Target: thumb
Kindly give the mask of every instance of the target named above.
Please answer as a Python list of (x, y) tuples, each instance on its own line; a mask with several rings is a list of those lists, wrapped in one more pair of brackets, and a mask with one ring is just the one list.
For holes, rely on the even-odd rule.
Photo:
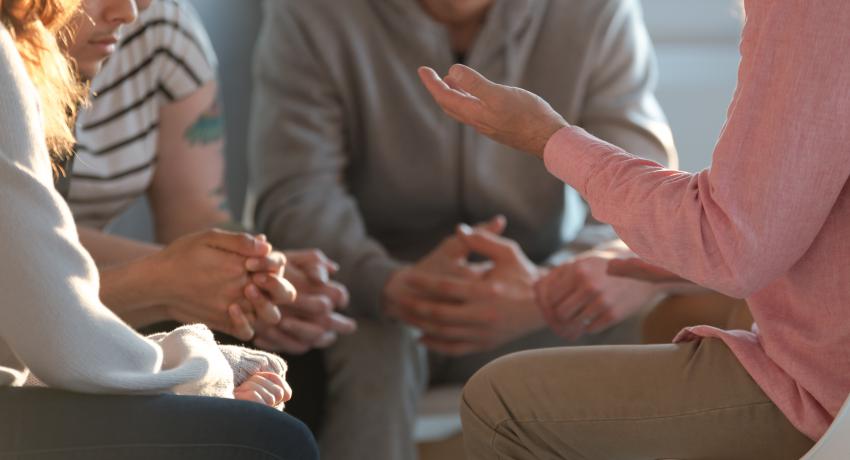
[(467, 225), (463, 224), (458, 227), (458, 236), (467, 246), (471, 251), (484, 256), (496, 262), (513, 262), (520, 259), (520, 249), (516, 242), (485, 230), (481, 229), (472, 229)]
[(266, 256), (272, 249), (271, 245), (263, 239), (246, 233), (239, 233), (216, 230), (211, 230), (201, 234), (206, 245), (222, 250), (238, 254), (247, 257), (259, 257)]
[(478, 98), (486, 97), (497, 84), (490, 81), (473, 69), (461, 64), (455, 64), (450, 69), (448, 75), (444, 80), (448, 85), (454, 89), (462, 91)]
[(497, 235), (501, 235), (506, 228), (507, 224), (507, 220), (505, 216), (501, 215), (496, 215), (488, 221), (480, 223), (475, 226), (475, 229), (481, 229)]

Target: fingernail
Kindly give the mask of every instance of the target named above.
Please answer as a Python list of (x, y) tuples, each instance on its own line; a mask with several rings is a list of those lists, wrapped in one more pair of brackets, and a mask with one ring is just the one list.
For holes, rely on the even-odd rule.
[(274, 306), (271, 311), (272, 311), (272, 316), (271, 314), (274, 323), (279, 323), (282, 318), (282, 314), (280, 310), (277, 306)]
[(461, 81), (463, 77), (463, 73), (459, 65), (454, 65), (450, 68), (449, 72), (449, 76), (451, 76), (456, 82), (460, 82)]
[(320, 281), (324, 284), (326, 284), (330, 281), (328, 271), (322, 267), (318, 271), (318, 277)]
[(249, 298), (255, 299), (259, 297), (260, 293), (256, 286), (252, 285), (249, 285), (247, 289)]
[(464, 223), (463, 223), (458, 226), (458, 228), (461, 233), (465, 235), (469, 235), (473, 232), (472, 228), (468, 225)]
[(260, 266), (260, 261), (257, 259), (251, 258), (246, 261), (246, 268), (251, 271), (254, 271), (259, 270)]

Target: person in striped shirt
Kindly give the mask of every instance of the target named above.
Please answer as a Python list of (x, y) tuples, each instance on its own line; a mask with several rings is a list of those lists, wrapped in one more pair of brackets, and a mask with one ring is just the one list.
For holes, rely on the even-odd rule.
[[(329, 345), (340, 335), (354, 331), (354, 321), (336, 312), (347, 304), (347, 289), (329, 279), (337, 266), (317, 250), (274, 252), (267, 255), (238, 252), (245, 233), (210, 230), (216, 227), (233, 228), (224, 185), (223, 118), (217, 99), (216, 58), (204, 28), (190, 4), (181, 0), (155, 0), (123, 34), (118, 42), (95, 36), (96, 50), (118, 49), (102, 67), (90, 47), (72, 43), (69, 50), (82, 77), (91, 81), (91, 105), (82, 110), (77, 121), (76, 158), (72, 168), (68, 202), (77, 221), (82, 243), (92, 254), (102, 271), (101, 297), (105, 303), (134, 327), (143, 328), (169, 321), (201, 323), (242, 340), (252, 340), (261, 349), (293, 355)], [(157, 243), (149, 244), (108, 234), (104, 229), (142, 195), (149, 200)], [(246, 312), (256, 312), (257, 322)]]

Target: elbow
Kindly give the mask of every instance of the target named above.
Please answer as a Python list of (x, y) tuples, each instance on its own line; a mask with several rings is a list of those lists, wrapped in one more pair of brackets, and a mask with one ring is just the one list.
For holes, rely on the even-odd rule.
[(768, 258), (763, 256), (761, 251), (755, 251), (759, 254), (743, 254), (736, 257), (722, 270), (716, 271), (724, 274), (713, 289), (727, 296), (740, 299), (746, 299), (764, 288), (776, 279), (782, 272), (778, 265), (771, 262)]
[(741, 281), (740, 278), (732, 278), (722, 281), (713, 287), (713, 289), (722, 294), (735, 299), (745, 299), (758, 290), (751, 285), (751, 284)]

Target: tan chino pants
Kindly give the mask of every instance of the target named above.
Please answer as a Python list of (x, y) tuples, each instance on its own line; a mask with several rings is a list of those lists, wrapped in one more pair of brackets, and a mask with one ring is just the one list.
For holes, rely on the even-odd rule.
[(814, 443), (795, 429), (746, 372), (726, 346), (718, 339), (706, 339), (699, 342), (663, 345), (613, 346), (558, 348), (516, 353), (497, 360), (483, 368), (466, 385), (462, 409), (465, 444), (470, 459), (572, 459), (608, 460), (704, 459), (709, 460), (770, 460), (799, 459)]

